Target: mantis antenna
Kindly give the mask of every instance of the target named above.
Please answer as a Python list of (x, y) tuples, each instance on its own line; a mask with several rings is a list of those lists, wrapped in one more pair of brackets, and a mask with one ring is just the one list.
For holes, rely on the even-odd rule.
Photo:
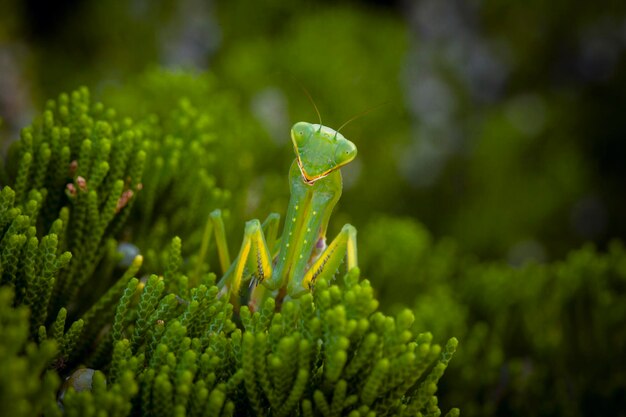
[(337, 129), (336, 128), (336, 132), (338, 132), (347, 125), (353, 121), (377, 109), (387, 104), (388, 104), (388, 102), (384, 102), (380, 104), (368, 109), (356, 114), (349, 119), (344, 123)]
[(320, 127), (319, 131), (321, 131), (322, 123), (321, 115), (318, 109), (314, 100), (309, 92), (301, 81), (293, 74), (289, 72), (286, 72), (286, 75), (293, 79), (300, 87), (306, 95), (309, 100), (313, 106), (318, 117)]
[(312, 104), (318, 116), (320, 128), (321, 131), (322, 121), (321, 116), (319, 111), (312, 97), (306, 88), (301, 84), (300, 85), (300, 86)]

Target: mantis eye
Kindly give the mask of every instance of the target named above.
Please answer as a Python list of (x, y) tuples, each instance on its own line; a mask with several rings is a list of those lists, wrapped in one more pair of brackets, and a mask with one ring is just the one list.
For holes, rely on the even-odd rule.
[(344, 139), (338, 146), (335, 153), (335, 161), (338, 166), (341, 166), (346, 164), (353, 160), (356, 156), (357, 152), (356, 148), (354, 144)]
[(300, 145), (304, 142), (311, 133), (311, 124), (304, 122), (298, 122), (292, 127), (291, 132), (292, 140)]

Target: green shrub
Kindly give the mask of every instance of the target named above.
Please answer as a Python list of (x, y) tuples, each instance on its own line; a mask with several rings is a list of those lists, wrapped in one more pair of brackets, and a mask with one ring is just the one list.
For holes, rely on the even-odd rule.
[[(240, 175), (253, 169), (245, 157), (235, 173), (242, 145), (234, 140), (241, 133), (249, 140), (246, 128), (232, 130), (236, 115), (220, 116), (238, 110), (229, 96), (211, 90), (208, 78), (152, 72), (126, 92), (111, 93), (111, 99), (133, 108), (142, 95), (155, 104), (133, 114), (135, 120), (93, 101), (85, 88), (48, 103), (47, 109), (12, 147), (7, 176), (11, 182), (0, 190), (0, 247), (2, 274), (0, 296), (0, 364), (13, 364), (0, 369), (0, 399), (13, 398), (11, 415), (131, 415), (387, 415), (440, 415), (436, 394), (437, 384), (458, 344), (453, 337), (441, 348), (428, 332), (412, 332), (413, 314), (405, 309), (393, 317), (380, 313), (369, 282), (361, 279), (357, 268), (333, 285), (320, 279), (312, 292), (298, 299), (279, 302), (269, 297), (257, 311), (238, 309), (221, 297), (205, 256), (200, 256), (198, 236), (204, 228), (210, 210), (234, 201), (232, 212), (241, 218), (247, 183)], [(120, 262), (119, 239), (138, 247), (130, 262)], [(175, 88), (190, 94), (169, 107), (162, 104)], [(196, 96), (193, 89), (206, 90), (215, 94), (214, 100)], [(191, 243), (184, 251), (177, 230)]]
[(615, 371), (615, 361), (626, 352), (626, 332), (622, 326), (626, 303), (626, 250), (621, 243), (613, 242), (605, 254), (589, 246), (571, 252), (566, 259), (547, 264), (530, 264), (516, 268), (500, 262), (480, 262), (464, 254), (448, 240), (435, 242), (422, 226), (410, 219), (381, 218), (366, 227), (360, 240), (362, 271), (372, 276), (372, 285), (379, 290), (382, 310), (398, 311), (397, 299), (413, 306), (416, 319), (413, 329), (418, 332), (428, 328), (441, 338), (454, 334), (464, 342), (442, 388), (445, 399), (462, 405), (466, 415), (566, 415), (577, 416), (609, 413), (624, 407), (626, 381), (621, 373)]

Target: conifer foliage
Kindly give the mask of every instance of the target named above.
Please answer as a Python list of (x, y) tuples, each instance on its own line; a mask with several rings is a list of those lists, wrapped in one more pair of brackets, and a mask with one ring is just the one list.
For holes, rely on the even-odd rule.
[[(175, 166), (184, 154), (188, 168), (203, 157), (213, 140), (199, 133), (218, 128), (219, 123), (203, 123), (198, 110), (185, 99), (171, 112), (134, 121), (92, 100), (86, 88), (53, 100), (11, 148), (5, 177), (10, 179), (0, 191), (0, 410), (14, 416), (124, 416), (128, 415), (225, 416), (308, 416), (441, 415), (436, 394), (437, 384), (457, 346), (454, 337), (443, 348), (433, 343), (430, 333), (412, 333), (413, 314), (408, 309), (391, 318), (379, 312), (373, 289), (356, 268), (332, 284), (320, 280), (311, 293), (289, 302), (270, 298), (254, 313), (244, 306), (237, 311), (225, 298), (219, 298), (216, 277), (198, 254), (185, 255), (182, 241), (167, 227), (159, 235), (172, 234), (166, 247), (156, 238), (149, 243), (134, 235), (146, 229), (146, 224), (132, 224), (134, 207), (151, 218), (168, 195), (184, 200), (176, 191)], [(120, 262), (119, 240), (149, 244), (155, 270), (145, 270), (143, 254), (134, 254), (129, 262)], [(224, 193), (214, 192), (209, 203), (224, 204)], [(207, 171), (201, 171), (207, 188), (216, 189)], [(190, 220), (175, 212), (177, 225)], [(189, 133), (189, 122), (194, 120), (194, 133)], [(456, 408), (448, 415), (459, 415)], [(201, 222), (193, 233), (205, 226)]]

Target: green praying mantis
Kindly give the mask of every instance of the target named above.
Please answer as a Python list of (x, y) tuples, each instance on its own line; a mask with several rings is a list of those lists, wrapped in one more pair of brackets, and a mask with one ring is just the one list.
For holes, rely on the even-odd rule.
[(289, 170), (290, 198), (282, 234), (278, 238), (279, 214), (271, 213), (263, 223), (256, 219), (248, 221), (245, 226), (243, 241), (236, 259), (231, 263), (225, 237), (223, 221), (219, 209), (210, 214), (223, 275), (218, 284), (221, 296), (228, 295), (232, 304), (237, 306), (242, 283), (250, 280), (253, 287), (249, 301), (250, 308), (255, 310), (265, 298), (271, 295), (273, 291), (296, 298), (311, 290), (318, 278), (332, 279), (345, 257), (348, 271), (357, 266), (356, 230), (351, 224), (346, 224), (334, 240), (326, 246), (326, 231), (332, 211), (342, 193), (342, 179), (340, 168), (353, 161), (357, 153), (357, 147), (337, 131), (321, 124), (321, 119), (319, 125), (300, 121), (291, 128), (291, 137), (296, 157)]

